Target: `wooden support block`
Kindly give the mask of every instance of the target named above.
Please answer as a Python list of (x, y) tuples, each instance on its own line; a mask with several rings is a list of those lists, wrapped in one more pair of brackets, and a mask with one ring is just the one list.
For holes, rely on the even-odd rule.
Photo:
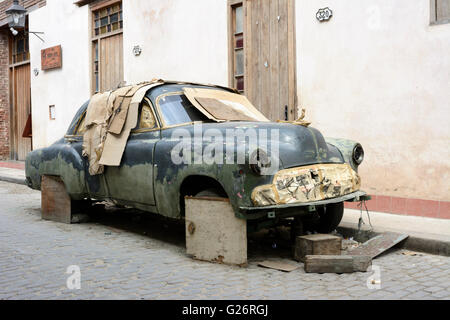
[(70, 197), (67, 193), (63, 181), (59, 177), (49, 176), (42, 176), (41, 191), (41, 205), (42, 219), (69, 224), (71, 223), (72, 212), (71, 207), (71, 201)]
[(213, 262), (237, 265), (247, 265), (247, 229), (246, 220), (236, 218), (234, 211), (228, 199), (222, 198), (198, 198), (186, 197), (185, 201), (186, 215), (185, 219), (186, 223), (186, 244), (187, 254), (191, 255), (196, 259)]
[(370, 239), (356, 248), (348, 251), (348, 255), (357, 256), (370, 256), (372, 259), (376, 257), (389, 249), (409, 237), (407, 234), (401, 234), (390, 232), (386, 232)]
[(367, 272), (367, 270), (372, 263), (372, 258), (369, 256), (351, 256), (353, 260), (353, 270), (356, 272)]
[(354, 257), (356, 256), (333, 255), (307, 255), (305, 258), (305, 265), (304, 263), (305, 272), (310, 273), (349, 273), (361, 271), (362, 272), (366, 272), (371, 263), (371, 258), (368, 256), (362, 256)]
[(294, 250), (294, 260), (304, 262), (307, 255), (340, 255), (341, 252), (342, 240), (341, 238), (336, 236), (325, 234), (314, 234), (312, 235), (300, 236), (296, 238)]
[(353, 273), (353, 261), (352, 257), (348, 256), (332, 255), (307, 255), (305, 258), (305, 265), (304, 263), (305, 272), (310, 273)]

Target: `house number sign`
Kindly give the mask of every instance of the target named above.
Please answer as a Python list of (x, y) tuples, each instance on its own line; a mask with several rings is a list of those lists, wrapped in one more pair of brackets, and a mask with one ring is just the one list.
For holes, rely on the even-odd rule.
[(321, 22), (328, 21), (333, 15), (333, 14), (332, 10), (327, 7), (325, 8), (319, 9), (316, 15), (316, 18)]

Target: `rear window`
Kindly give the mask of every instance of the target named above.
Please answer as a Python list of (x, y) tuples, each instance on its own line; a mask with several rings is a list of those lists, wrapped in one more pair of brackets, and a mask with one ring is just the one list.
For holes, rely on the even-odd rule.
[(166, 95), (159, 97), (159, 107), (163, 117), (165, 125), (170, 126), (200, 121), (203, 122), (211, 122), (208, 118), (195, 107), (191, 103), (184, 94), (177, 93), (177, 94)]

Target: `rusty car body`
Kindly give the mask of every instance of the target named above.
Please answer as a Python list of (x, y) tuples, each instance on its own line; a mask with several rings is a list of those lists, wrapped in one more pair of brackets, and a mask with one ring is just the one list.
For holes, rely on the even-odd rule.
[[(204, 116), (186, 97), (186, 90), (205, 89), (236, 95), (240, 94), (233, 89), (192, 83), (163, 81), (146, 92), (141, 104), (136, 127), (131, 131), (119, 166), (106, 166), (103, 174), (90, 175), (88, 158), (83, 157), (83, 123), (89, 101), (80, 108), (69, 127), (65, 136), (47, 148), (31, 151), (26, 160), (26, 180), (29, 187), (40, 191), (42, 175), (58, 176), (63, 181), (67, 192), (73, 200), (111, 200), (119, 204), (177, 219), (184, 219), (184, 197), (199, 195), (219, 196), (228, 198), (238, 218), (247, 220), (249, 228), (257, 229), (282, 223), (289, 219), (313, 221), (312, 226), (321, 232), (330, 232), (338, 225), (342, 217), (343, 201), (357, 201), (365, 197), (366, 193), (360, 190), (360, 179), (357, 172), (365, 154), (359, 143), (343, 139), (325, 138), (321, 133), (304, 122), (236, 121), (232, 120), (214, 121)], [(201, 124), (201, 134), (210, 129), (224, 133), (228, 130), (245, 130), (249, 128), (267, 131), (266, 143), (278, 145), (278, 170), (269, 174), (260, 174), (266, 163), (261, 163), (259, 159), (264, 150), (256, 149), (256, 163), (251, 161), (255, 153), (245, 148), (245, 163), (213, 163), (174, 164), (170, 155), (180, 140), (174, 137), (174, 130), (182, 129), (195, 136), (195, 124)], [(236, 153), (246, 145), (237, 143), (234, 148)], [(278, 132), (277, 141), (272, 141), (273, 132)], [(202, 145), (200, 151), (207, 147)]]

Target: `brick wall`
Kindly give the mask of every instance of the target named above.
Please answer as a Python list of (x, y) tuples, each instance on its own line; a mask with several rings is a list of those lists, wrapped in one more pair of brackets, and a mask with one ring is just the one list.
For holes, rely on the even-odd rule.
[[(38, 5), (40, 7), (47, 5), (45, 0), (19, 0), (19, 4), (26, 8), (26, 9), (34, 5)], [(0, 2), (0, 21), (6, 19), (7, 16), (5, 12), (13, 3), (13, 0), (7, 0)]]
[(8, 35), (7, 31), (0, 31), (0, 159), (9, 159), (10, 155), (10, 136), (9, 127), (9, 84), (8, 65), (9, 67)]

